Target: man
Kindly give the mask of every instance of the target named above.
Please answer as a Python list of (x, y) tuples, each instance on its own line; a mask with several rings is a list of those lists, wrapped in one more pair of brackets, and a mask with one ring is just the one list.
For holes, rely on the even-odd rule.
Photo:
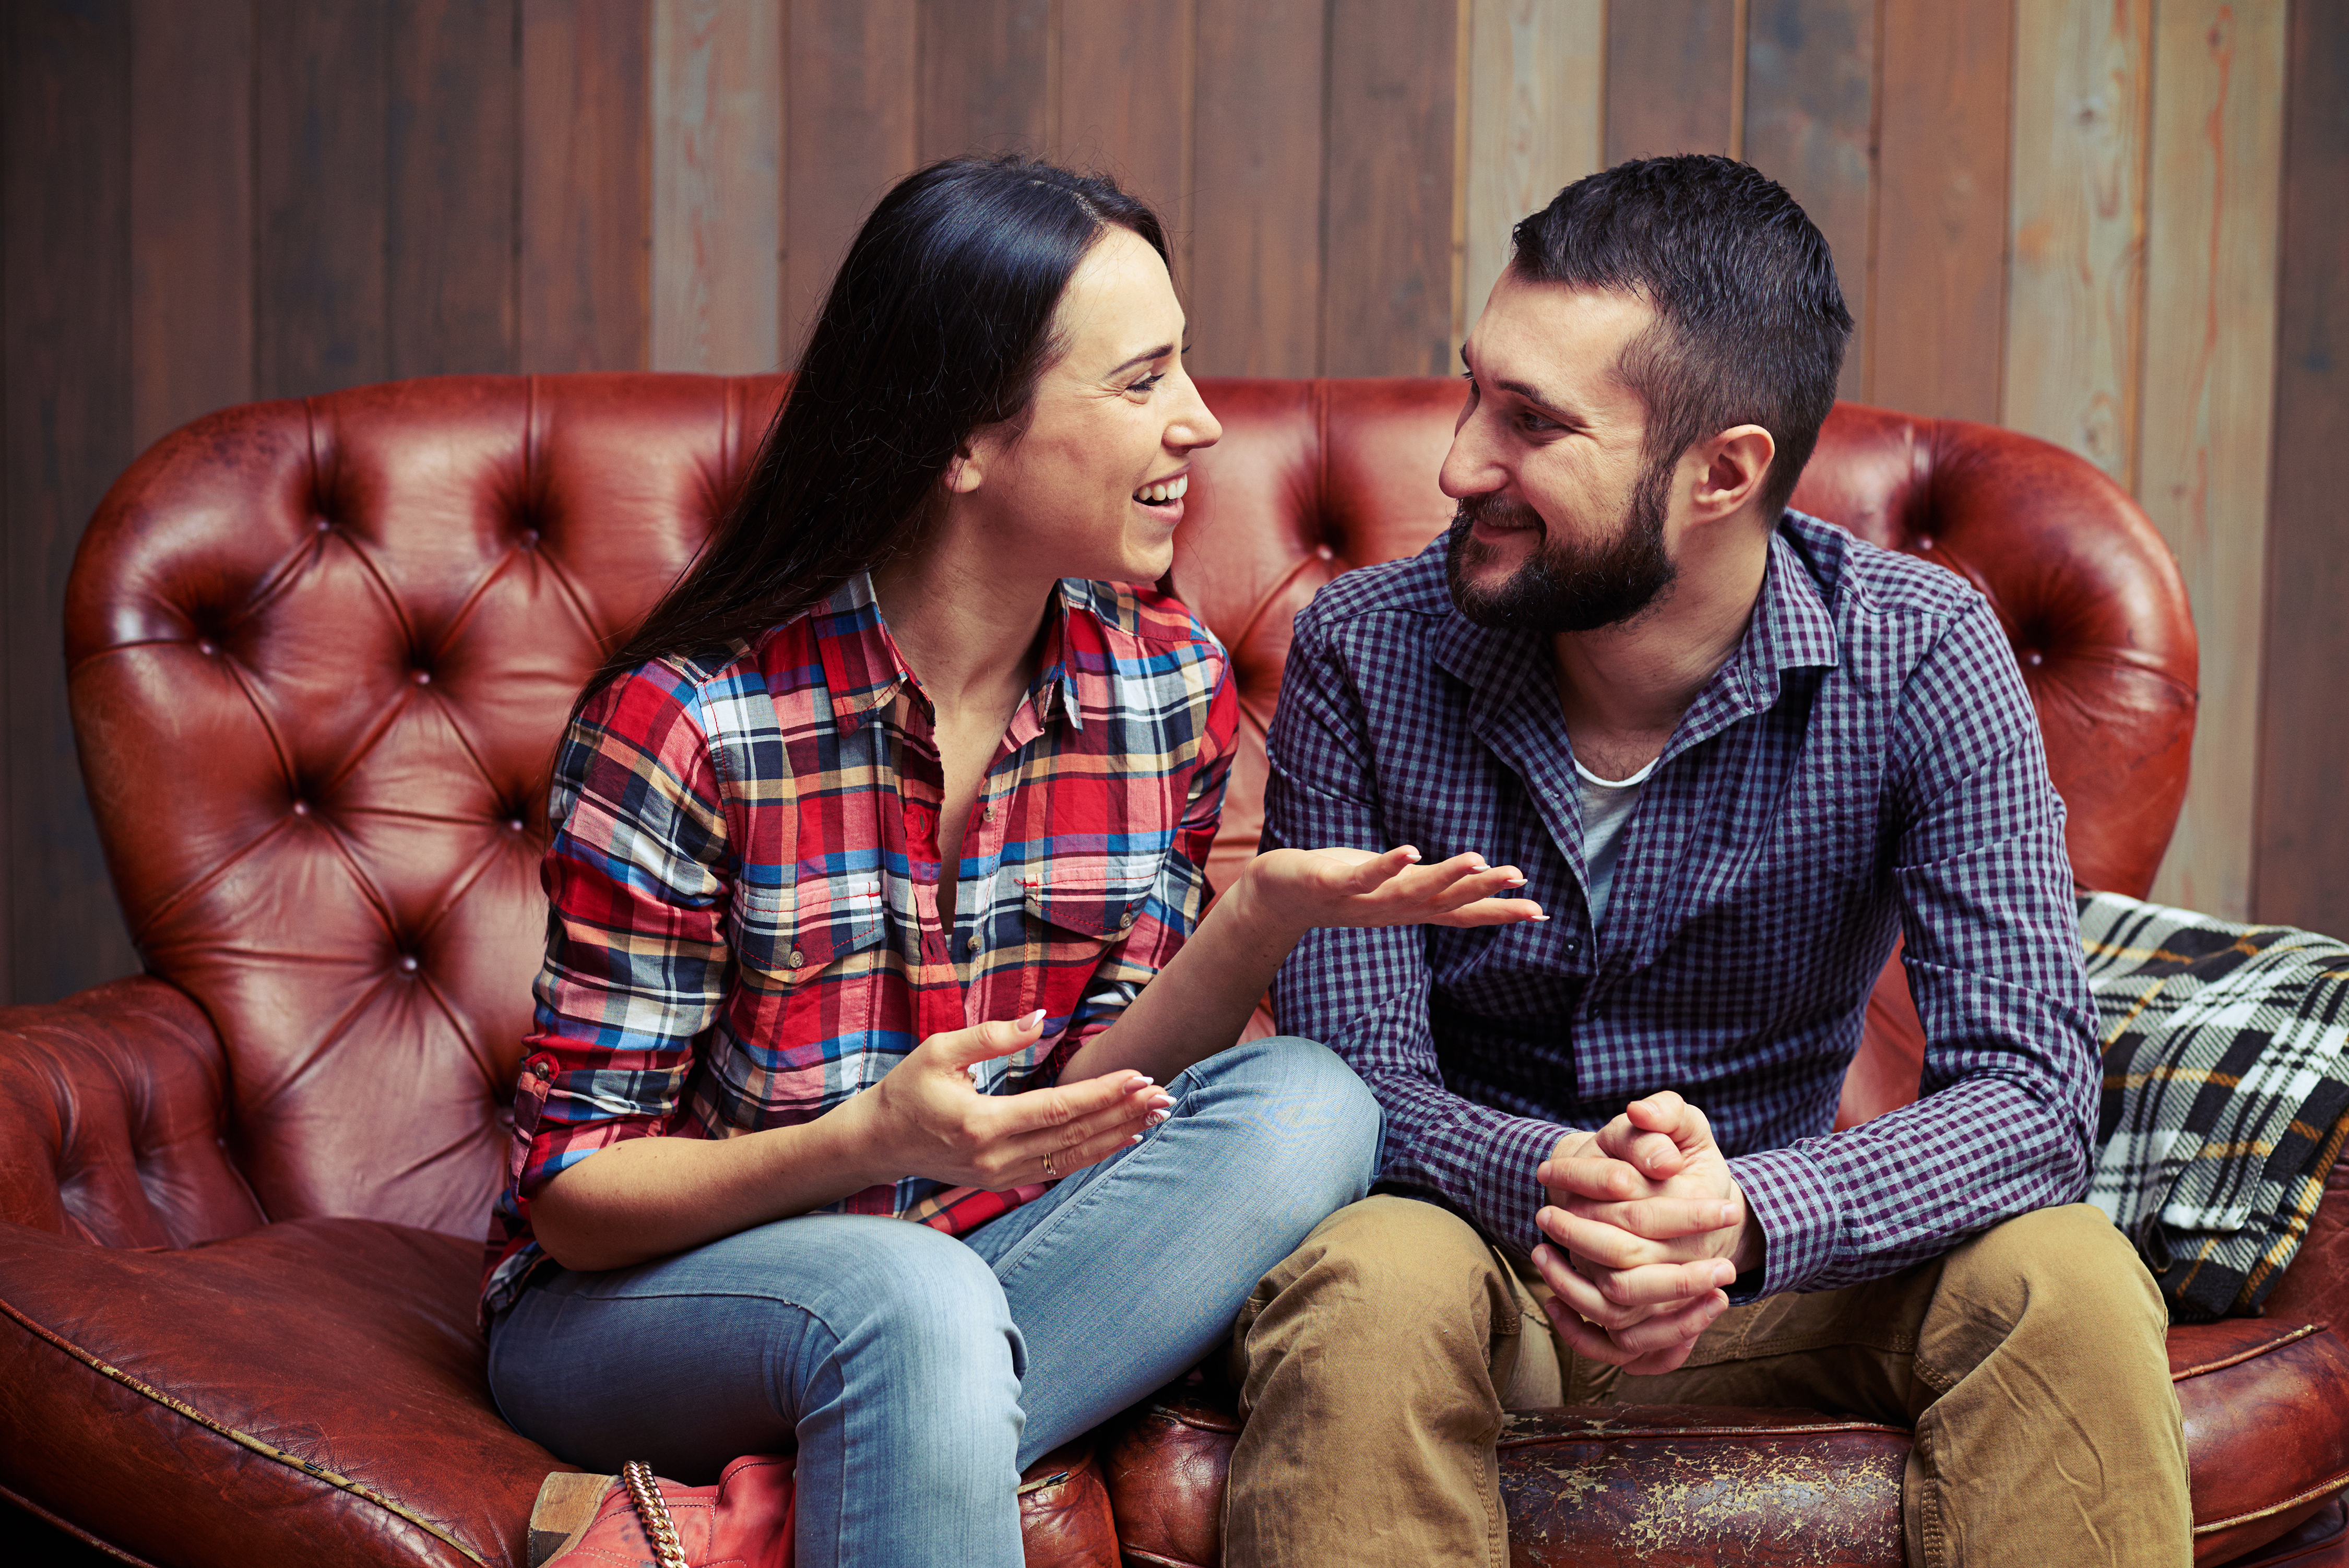
[[(1316, 932), (1288, 962), (1275, 995), (1283, 1027), (1331, 1043), (1371, 1085), (1387, 1115), (1381, 1191), (1330, 1218), (1257, 1288), (1234, 1335), (1247, 1425), (1232, 1463), (1225, 1550), (1233, 1565), (1506, 1563), (1494, 1448), (1504, 1408), (1599, 1400), (1820, 1407), (1916, 1427), (1903, 1495), (1909, 1560), (1917, 1565), (2190, 1563), (2186, 1460), (2157, 1290), (2122, 1236), (2084, 1204), (2098, 1077), (2062, 821), (2030, 704), (1993, 611), (1960, 579), (1784, 509), (1832, 402), (1849, 325), (1824, 238), (1778, 185), (1724, 158), (1633, 161), (1577, 183), (1516, 229), (1515, 256), (1463, 348), (1468, 391), (1441, 481), (1460, 509), (1449, 534), (1416, 558), (1348, 574), (1300, 615), (1271, 744), (1270, 844), (1415, 844), (1431, 857), (1472, 846), (1519, 866), (1550, 922), (1491, 931)], [(1872, 983), (1899, 933), (1929, 1046), (1919, 1103), (1854, 1130), (1829, 1130)]]

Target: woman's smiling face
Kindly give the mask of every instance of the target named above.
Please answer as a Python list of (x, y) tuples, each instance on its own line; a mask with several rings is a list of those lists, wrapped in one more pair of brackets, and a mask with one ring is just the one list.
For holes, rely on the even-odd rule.
[(990, 545), (1015, 552), (1046, 576), (1147, 583), (1162, 578), (1172, 563), (1174, 532), (1183, 517), (1193, 452), (1217, 440), (1221, 428), (1181, 365), (1185, 319), (1164, 262), (1147, 242), (1128, 229), (1111, 227), (1071, 275), (1057, 308), (1053, 335), (1060, 353), (1040, 376), (1023, 428), (980, 431), (946, 478), (958, 507), (987, 531)]

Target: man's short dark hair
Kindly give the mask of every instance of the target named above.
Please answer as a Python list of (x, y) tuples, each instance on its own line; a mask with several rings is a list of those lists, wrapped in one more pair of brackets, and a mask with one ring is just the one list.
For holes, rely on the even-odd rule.
[(1777, 451), (1760, 491), (1763, 516), (1775, 523), (1801, 474), (1833, 402), (1852, 319), (1844, 304), (1826, 240), (1785, 189), (1750, 166), (1713, 154), (1630, 160), (1567, 186), (1547, 207), (1515, 226), (1512, 266), (1524, 279), (1632, 294), (1654, 309), (1658, 322), (1624, 348), (1617, 375), (1645, 402), (1649, 420), (1644, 446), (1651, 463), (1676, 461), (1690, 445), (1738, 424), (1756, 424), (1771, 432)]

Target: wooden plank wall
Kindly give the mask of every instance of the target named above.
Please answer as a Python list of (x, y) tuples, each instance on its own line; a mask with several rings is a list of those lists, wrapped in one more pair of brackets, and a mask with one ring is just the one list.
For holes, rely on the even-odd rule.
[(605, 368), (758, 370), (788, 362), (855, 224), (889, 182), (932, 156), (1016, 145), (1114, 172), (1167, 215), (1202, 374), (1441, 374), (1506, 258), (1508, 227), (1570, 180), (1620, 157), (1693, 150), (1743, 156), (1788, 184), (1829, 236), (1859, 326), (1842, 384), (1847, 397), (2016, 426), (2077, 449), (2136, 490), (2184, 564), (2204, 634), (2204, 702), (2188, 811), (2158, 891), (2196, 906), (2349, 927), (2349, 820), (2332, 806), (2349, 753), (2331, 661), (2343, 623), (2342, 506), (2313, 464), (2344, 441), (2344, 129), (2349, 13), (2323, 0), (5, 0), (5, 528), (0, 736), (0, 1001), (57, 995), (131, 965), (80, 799), (58, 663), (57, 605), (75, 537), (105, 485), (143, 444), (208, 407), (406, 375)]

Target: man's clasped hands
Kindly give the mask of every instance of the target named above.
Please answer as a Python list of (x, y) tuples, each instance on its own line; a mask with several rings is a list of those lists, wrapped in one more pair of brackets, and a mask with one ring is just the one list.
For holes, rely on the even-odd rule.
[(1532, 1261), (1553, 1294), (1543, 1303), (1560, 1337), (1578, 1354), (1644, 1376), (1671, 1371), (1686, 1361), (1697, 1338), (1728, 1306), (1726, 1286), (1763, 1261), (1763, 1237), (1702, 1113), (1669, 1090), (1648, 1095), (1597, 1132), (1576, 1132), (1560, 1139), (1536, 1174), (1551, 1201), (1536, 1217), (1548, 1242), (1533, 1249)]

